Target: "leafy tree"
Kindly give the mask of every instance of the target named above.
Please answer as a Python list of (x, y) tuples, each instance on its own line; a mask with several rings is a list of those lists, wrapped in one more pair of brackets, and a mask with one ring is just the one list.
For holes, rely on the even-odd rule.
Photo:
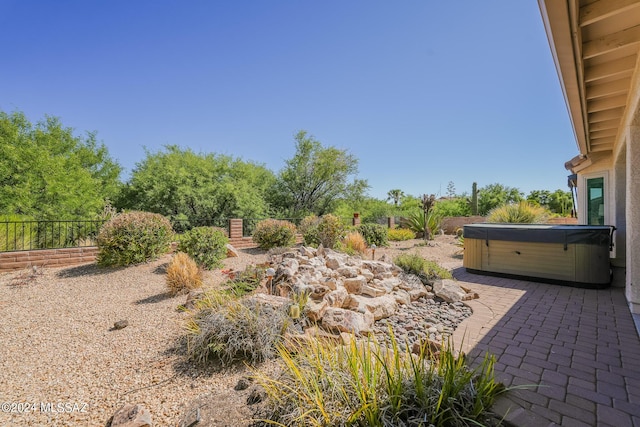
[(273, 173), (263, 166), (226, 156), (213, 154), (197, 154), (189, 149), (182, 149), (175, 145), (165, 146), (164, 151), (154, 153), (147, 151), (145, 160), (137, 164), (118, 202), (119, 207), (159, 213), (173, 219), (186, 219), (193, 221), (230, 217), (259, 218), (268, 215), (268, 205), (263, 196), (274, 180)]
[(495, 183), (485, 186), (479, 190), (478, 205), (478, 215), (487, 215), (488, 212), (494, 208), (505, 204), (518, 202), (523, 199), (522, 194), (518, 189), (502, 185), (502, 184)]
[(38, 219), (71, 219), (92, 218), (102, 210), (107, 200), (113, 198), (118, 191), (121, 168), (109, 155), (106, 146), (97, 142), (95, 133), (89, 133), (84, 137), (74, 136), (72, 128), (64, 127), (58, 118), (48, 116), (34, 126), (21, 112), (14, 112), (10, 114), (0, 111), (0, 212), (9, 215), (23, 215)]
[(404, 197), (404, 193), (402, 190), (398, 189), (391, 189), (387, 194), (387, 200), (393, 200), (395, 208), (396, 207), (398, 207), (398, 204), (403, 197)]
[(564, 191), (559, 189), (550, 194), (549, 199), (549, 208), (552, 212), (565, 216), (569, 216), (573, 207), (573, 199), (572, 195), (570, 191)]
[(534, 190), (529, 193), (526, 200), (536, 205), (544, 207), (548, 207), (551, 200), (551, 192), (547, 190)]
[(442, 217), (453, 216), (471, 216), (471, 208), (468, 202), (466, 197), (455, 197), (448, 199), (442, 199), (437, 201), (433, 209), (437, 213)]
[(286, 212), (290, 216), (303, 216), (310, 213), (321, 215), (331, 212), (340, 198), (356, 199), (362, 196), (368, 185), (366, 181), (355, 179), (348, 183), (349, 177), (357, 173), (358, 160), (345, 150), (340, 150), (334, 147), (324, 147), (305, 131), (300, 131), (295, 135), (296, 152), (293, 158), (286, 161), (286, 165), (279, 173), (272, 192), (271, 202), (280, 212)]

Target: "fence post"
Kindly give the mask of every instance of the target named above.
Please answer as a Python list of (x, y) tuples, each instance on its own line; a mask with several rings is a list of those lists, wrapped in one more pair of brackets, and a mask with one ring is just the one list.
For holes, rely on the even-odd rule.
[(352, 222), (353, 226), (357, 226), (360, 225), (361, 221), (359, 215), (359, 213), (354, 213)]
[(230, 219), (229, 222), (229, 239), (241, 239), (243, 236), (243, 220), (241, 219)]
[(387, 220), (388, 228), (390, 229), (394, 229), (395, 227), (395, 217), (388, 217)]

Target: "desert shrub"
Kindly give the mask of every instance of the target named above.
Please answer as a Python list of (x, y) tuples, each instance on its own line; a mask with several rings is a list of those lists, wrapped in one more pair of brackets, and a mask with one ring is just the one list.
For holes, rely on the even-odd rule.
[(342, 240), (341, 239), (340, 245), (336, 245), (336, 248), (350, 255), (361, 254), (361, 255), (366, 254), (367, 248), (367, 244), (362, 235), (358, 232), (348, 232)]
[(284, 220), (267, 219), (259, 222), (254, 229), (252, 239), (261, 249), (270, 249), (276, 247), (288, 247), (295, 244), (296, 226), (291, 222)]
[(326, 214), (321, 217), (311, 215), (304, 218), (298, 228), (302, 234), (305, 245), (316, 247), (320, 244), (328, 248), (334, 248), (343, 236), (347, 228), (338, 217), (332, 214)]
[(133, 211), (120, 214), (107, 221), (101, 228), (98, 234), (97, 241), (99, 250), (96, 260), (99, 266), (125, 266), (149, 261), (157, 258), (168, 251), (173, 235), (172, 227), (168, 219), (159, 214), (145, 212)]
[(183, 252), (176, 253), (167, 267), (166, 274), (167, 274), (166, 281), (170, 294), (175, 295), (186, 292), (190, 290), (202, 287), (203, 283), (202, 276), (202, 272), (194, 260), (189, 257), (190, 256)]
[(364, 238), (368, 246), (370, 246), (374, 244), (379, 247), (386, 246), (388, 245), (388, 227), (380, 224), (370, 223), (362, 223), (357, 228), (359, 232)]
[(536, 206), (526, 201), (521, 201), (520, 203), (508, 204), (495, 208), (488, 213), (487, 222), (494, 223), (543, 223), (549, 218), (549, 213), (544, 207)]
[(470, 204), (465, 197), (456, 197), (455, 198), (449, 199), (438, 200), (435, 204), (433, 208), (434, 212), (441, 217), (456, 216), (469, 216), (472, 214)]
[(226, 258), (227, 250), (226, 246), (229, 241), (223, 228), (203, 226), (205, 227), (196, 227), (182, 234), (180, 237), (177, 250), (187, 254), (197, 262), (197, 264), (203, 268), (211, 270), (222, 266), (222, 260)]
[(318, 226), (318, 236), (321, 244), (327, 248), (333, 248), (337, 242), (341, 239), (345, 231), (345, 227), (341, 220), (337, 216), (330, 214), (326, 214), (321, 217), (320, 218)]
[(298, 231), (302, 234), (303, 240), (305, 245), (310, 246), (316, 247), (320, 244), (320, 240), (318, 228), (319, 223), (320, 219), (315, 215), (309, 215), (302, 219), (302, 220), (298, 226)]
[(228, 280), (224, 285), (229, 293), (237, 297), (243, 296), (254, 291), (260, 284), (260, 283), (265, 276), (266, 267), (258, 266), (248, 265), (245, 270), (236, 275), (233, 279)]
[(388, 239), (391, 241), (402, 241), (414, 239), (416, 238), (416, 234), (412, 231), (408, 229), (404, 228), (398, 228), (394, 229), (388, 229)]
[(255, 381), (264, 389), (267, 397), (257, 414), (258, 425), (315, 426), (369, 426), (373, 427), (394, 426), (458, 426), (483, 425), (497, 395), (504, 391), (504, 386), (495, 379), (495, 358), (487, 353), (477, 368), (471, 369), (465, 364), (464, 357), (457, 357), (449, 343), (436, 355), (425, 346), (418, 357), (400, 348), (391, 334), (391, 351), (375, 341), (359, 342), (352, 340), (350, 345), (337, 347), (320, 341), (301, 346), (294, 354), (283, 346), (278, 347), (282, 369), (276, 374), (254, 370)]
[(423, 258), (417, 254), (403, 254), (394, 258), (394, 264), (403, 269), (404, 273), (413, 274), (421, 278), (422, 282), (431, 282), (436, 279), (452, 279), (452, 273), (441, 267), (437, 263)]
[(238, 299), (226, 294), (212, 290), (196, 303), (196, 309), (186, 324), (187, 336), (187, 354), (193, 360), (199, 363), (215, 360), (226, 366), (240, 360), (253, 364), (258, 363), (276, 356), (276, 345), (280, 340), (289, 325), (289, 320), (285, 307), (276, 308), (253, 299)]

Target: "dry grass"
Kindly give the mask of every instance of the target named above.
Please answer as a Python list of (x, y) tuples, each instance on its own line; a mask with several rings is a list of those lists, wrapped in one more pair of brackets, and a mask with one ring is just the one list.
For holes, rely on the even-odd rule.
[(167, 272), (166, 281), (169, 291), (172, 295), (176, 295), (187, 292), (190, 290), (202, 287), (203, 283), (202, 272), (194, 260), (189, 257), (186, 253), (178, 252), (172, 259), (167, 268)]
[(342, 241), (344, 247), (348, 253), (353, 253), (366, 254), (367, 250), (367, 245), (365, 240), (363, 236), (358, 232), (351, 232), (346, 235)]

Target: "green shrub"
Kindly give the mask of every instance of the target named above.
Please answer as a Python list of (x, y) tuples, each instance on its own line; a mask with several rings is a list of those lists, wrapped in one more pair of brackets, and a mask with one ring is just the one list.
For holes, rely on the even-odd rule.
[(12, 214), (10, 215), (0, 215), (0, 251), (19, 251), (38, 247), (36, 243), (37, 229), (37, 223), (31, 222), (33, 218)]
[(321, 244), (327, 248), (333, 248), (336, 244), (344, 235), (346, 228), (342, 221), (337, 216), (330, 214), (326, 214), (319, 218), (318, 231), (318, 236)]
[(463, 357), (457, 357), (449, 343), (437, 354), (424, 347), (417, 356), (399, 347), (395, 339), (391, 334), (391, 349), (381, 346), (377, 341), (363, 342), (351, 341), (350, 345), (337, 347), (320, 341), (300, 346), (294, 353), (283, 346), (278, 347), (282, 369), (275, 374), (254, 370), (255, 381), (265, 390), (267, 398), (257, 415), (260, 419), (257, 425), (316, 426), (458, 426), (483, 425), (497, 395), (504, 391), (504, 386), (496, 381), (494, 372), (495, 358), (487, 353), (482, 363), (475, 369), (468, 368)]
[(334, 248), (343, 236), (347, 228), (338, 217), (332, 214), (326, 214), (321, 217), (313, 215), (308, 216), (303, 219), (299, 227), (302, 234), (305, 245), (316, 247), (320, 244), (327, 248)]
[(455, 197), (455, 198), (439, 200), (436, 202), (433, 208), (434, 212), (441, 217), (456, 216), (469, 216), (472, 214), (470, 204), (466, 198), (460, 197)]
[(291, 222), (284, 220), (267, 219), (259, 222), (254, 229), (252, 237), (253, 241), (262, 249), (270, 249), (276, 247), (288, 247), (295, 244), (296, 234), (296, 226)]
[(164, 253), (168, 252), (173, 235), (172, 225), (163, 215), (152, 213), (134, 211), (117, 215), (103, 225), (98, 234), (97, 241), (99, 250), (96, 261), (101, 266), (125, 266), (149, 261), (157, 258)]
[(316, 215), (310, 215), (304, 218), (303, 218), (298, 227), (298, 229), (302, 235), (303, 239), (305, 245), (309, 246), (316, 247), (320, 244), (320, 239), (319, 234), (318, 227), (320, 220)]
[(232, 279), (228, 280), (224, 285), (227, 289), (229, 293), (237, 297), (243, 296), (254, 291), (260, 284), (260, 283), (265, 276), (266, 267), (254, 266), (251, 265), (246, 267), (244, 271), (237, 275)]
[(526, 201), (522, 201), (514, 204), (509, 204), (498, 207), (490, 211), (487, 217), (487, 222), (492, 223), (544, 223), (548, 219), (549, 213), (546, 209), (539, 206), (536, 206)]
[(391, 241), (402, 241), (414, 239), (416, 238), (416, 234), (412, 231), (408, 229), (402, 228), (398, 228), (394, 229), (388, 229), (388, 239)]
[(205, 226), (203, 227), (195, 227), (181, 235), (178, 244), (178, 251), (184, 252), (194, 259), (198, 265), (205, 269), (215, 269), (222, 267), (222, 260), (226, 258), (227, 250), (226, 246), (229, 241), (223, 228)]
[(441, 267), (437, 263), (423, 258), (417, 254), (403, 254), (394, 258), (394, 264), (403, 269), (406, 273), (415, 275), (421, 278), (422, 282), (431, 282), (436, 279), (453, 279), (451, 272)]
[(380, 224), (369, 223), (360, 224), (357, 228), (359, 232), (364, 238), (368, 246), (375, 244), (377, 247), (388, 246), (388, 227)]
[(187, 353), (189, 357), (199, 363), (204, 363), (210, 360), (217, 360), (225, 367), (237, 361), (243, 360), (251, 364), (258, 363), (276, 356), (276, 345), (280, 340), (289, 325), (289, 319), (285, 307), (276, 308), (253, 299), (237, 299), (227, 294), (215, 291), (210, 291), (196, 303), (196, 308), (187, 322), (185, 327), (187, 331)]

